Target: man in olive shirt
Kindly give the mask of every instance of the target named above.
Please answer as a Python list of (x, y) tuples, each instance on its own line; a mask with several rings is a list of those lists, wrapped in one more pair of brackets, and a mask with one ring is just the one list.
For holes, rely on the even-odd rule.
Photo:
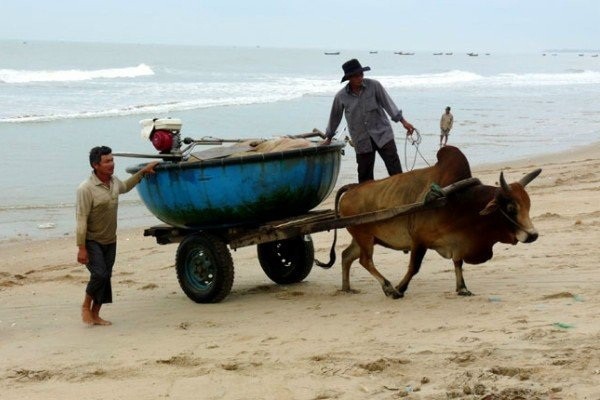
[(82, 318), (84, 323), (92, 325), (111, 325), (109, 321), (102, 319), (99, 315), (100, 309), (103, 304), (112, 302), (112, 290), (110, 281), (116, 253), (116, 239), (118, 199), (119, 194), (128, 192), (139, 183), (146, 173), (153, 173), (157, 162), (149, 163), (142, 169), (124, 182), (113, 176), (114, 170), (114, 162), (111, 148), (104, 146), (92, 148), (89, 155), (89, 161), (93, 171), (90, 177), (80, 184), (77, 191), (76, 214), (76, 239), (78, 248), (77, 261), (86, 265), (91, 274), (82, 308)]
[(357, 59), (351, 59), (342, 65), (344, 75), (341, 82), (350, 81), (347, 85), (337, 93), (334, 99), (326, 132), (326, 138), (323, 144), (329, 144), (335, 135), (343, 114), (345, 113), (346, 121), (356, 154), (358, 177), (359, 183), (374, 179), (375, 152), (379, 153), (385, 164), (389, 176), (403, 172), (397, 152), (393, 131), (386, 112), (394, 122), (401, 122), (409, 136), (414, 131), (414, 127), (404, 119), (402, 114), (381, 84), (377, 80), (363, 78), (363, 71), (369, 71), (371, 67), (362, 67)]
[(445, 146), (447, 143), (449, 133), (452, 128), (453, 124), (453, 116), (450, 111), (451, 109), (448, 105), (442, 115), (440, 121), (440, 127), (441, 131), (440, 136), (440, 147)]

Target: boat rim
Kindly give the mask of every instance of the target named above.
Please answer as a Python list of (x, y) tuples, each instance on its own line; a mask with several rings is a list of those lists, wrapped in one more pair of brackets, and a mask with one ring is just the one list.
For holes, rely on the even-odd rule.
[[(180, 170), (185, 169), (191, 169), (201, 167), (222, 166), (240, 164), (253, 163), (265, 161), (285, 159), (294, 157), (325, 153), (341, 150), (345, 145), (344, 141), (321, 146), (319, 145), (309, 147), (275, 152), (250, 154), (242, 156), (220, 158), (207, 160), (170, 162), (161, 163), (156, 166), (154, 170), (165, 170), (176, 169)], [(142, 163), (128, 167), (125, 170), (133, 175), (149, 163)]]

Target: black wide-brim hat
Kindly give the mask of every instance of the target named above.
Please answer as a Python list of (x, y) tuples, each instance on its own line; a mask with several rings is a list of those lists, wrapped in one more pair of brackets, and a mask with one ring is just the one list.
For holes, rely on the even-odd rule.
[(343, 64), (342, 67), (344, 72), (344, 76), (342, 77), (341, 82), (347, 81), (349, 77), (357, 73), (370, 70), (370, 66), (362, 67), (360, 63), (357, 59), (351, 59)]

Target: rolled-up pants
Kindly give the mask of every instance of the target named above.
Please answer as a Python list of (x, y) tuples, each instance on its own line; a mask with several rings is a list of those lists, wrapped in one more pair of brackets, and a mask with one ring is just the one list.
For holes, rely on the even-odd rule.
[(94, 303), (99, 305), (107, 303), (112, 303), (112, 294), (111, 279), (113, 266), (115, 261), (116, 251), (116, 243), (113, 243), (104, 245), (97, 242), (88, 240), (86, 244), (89, 260), (87, 267), (91, 274), (90, 279), (86, 288), (86, 293), (93, 299)]
[(374, 171), (375, 157), (376, 151), (380, 155), (385, 164), (388, 174), (391, 176), (402, 172), (401, 164), (399, 158), (396, 145), (394, 140), (391, 140), (380, 148), (376, 146), (375, 142), (371, 139), (371, 143), (374, 150), (367, 153), (356, 154), (358, 178), (359, 183), (374, 179)]

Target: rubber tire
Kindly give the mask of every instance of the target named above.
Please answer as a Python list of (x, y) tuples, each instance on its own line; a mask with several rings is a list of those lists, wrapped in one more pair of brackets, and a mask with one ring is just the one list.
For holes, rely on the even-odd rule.
[[(231, 254), (226, 244), (216, 236), (204, 232), (187, 236), (178, 247), (176, 255), (176, 270), (179, 283), (184, 293), (192, 300), (197, 303), (216, 303), (221, 301), (230, 293), (234, 278), (234, 268)], [(198, 264), (204, 265), (204, 269), (198, 270)]]
[(260, 264), (263, 270), (272, 281), (278, 284), (291, 284), (300, 282), (308, 276), (314, 263), (314, 247), (310, 235), (306, 235), (289, 239), (259, 244), (257, 247), (257, 251)]

